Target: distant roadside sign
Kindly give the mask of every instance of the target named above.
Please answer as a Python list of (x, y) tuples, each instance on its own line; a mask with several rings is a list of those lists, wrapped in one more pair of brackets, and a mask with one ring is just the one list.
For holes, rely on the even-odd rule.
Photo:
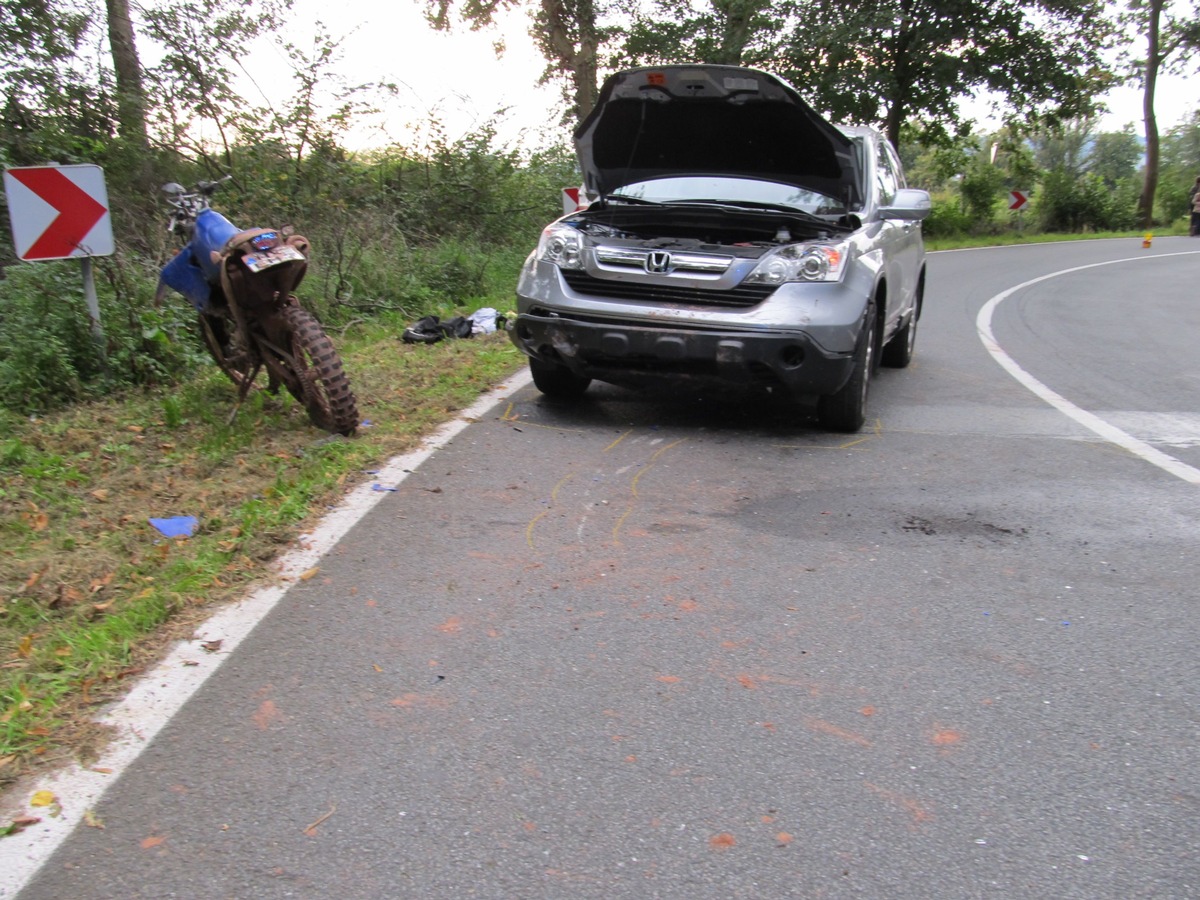
[(9, 209), (14, 245), (18, 258), (27, 261), (35, 261), (111, 255), (115, 250), (103, 170), (94, 164), (11, 168), (4, 171), (5, 194)]
[(1009, 199), (1010, 201), (1008, 209), (1012, 210), (1019, 210), (1027, 204), (1028, 200), (1027, 192), (1014, 190), (1009, 193)]

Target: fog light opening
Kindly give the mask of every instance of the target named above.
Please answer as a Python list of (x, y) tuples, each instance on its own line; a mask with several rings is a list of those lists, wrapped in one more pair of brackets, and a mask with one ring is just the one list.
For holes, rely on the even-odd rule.
[(802, 347), (795, 345), (789, 345), (781, 350), (779, 356), (781, 363), (785, 368), (792, 369), (798, 368), (804, 363), (805, 357), (805, 352)]

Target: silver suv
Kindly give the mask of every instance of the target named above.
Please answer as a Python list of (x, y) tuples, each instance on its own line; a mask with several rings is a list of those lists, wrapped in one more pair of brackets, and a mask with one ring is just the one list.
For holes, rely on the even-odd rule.
[(931, 209), (927, 192), (907, 189), (895, 151), (881, 135), (868, 128), (837, 128), (820, 117), (785, 81), (761, 71), (714, 65), (642, 67), (608, 77), (595, 107), (573, 135), (590, 205), (547, 226), (522, 271), (517, 288), (518, 315), (509, 334), (528, 358), (535, 384), (547, 396), (580, 397), (593, 379), (631, 387), (657, 380), (708, 379), (785, 389), (800, 398), (817, 398), (818, 420), (827, 429), (853, 433), (864, 424), (869, 381), (879, 363), (904, 368), (912, 358), (926, 275), (920, 222)]

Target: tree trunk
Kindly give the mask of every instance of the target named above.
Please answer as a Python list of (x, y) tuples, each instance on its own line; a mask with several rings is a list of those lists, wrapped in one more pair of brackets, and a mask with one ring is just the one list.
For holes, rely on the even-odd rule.
[(598, 42), (595, 7), (591, 0), (542, 0), (540, 12), (534, 24), (543, 30), (536, 36), (546, 58), (559, 71), (569, 78), (576, 122), (582, 121), (594, 107), (598, 93)]
[(712, 0), (712, 5), (721, 23), (721, 43), (714, 58), (707, 61), (712, 63), (737, 66), (743, 64), (746, 47), (752, 38), (754, 20), (761, 12), (759, 0)]
[(1160, 27), (1162, 10), (1165, 0), (1149, 0), (1147, 27), (1147, 55), (1143, 80), (1143, 113), (1145, 129), (1145, 160), (1143, 186), (1138, 205), (1139, 219), (1143, 228), (1149, 228), (1153, 223), (1153, 213), (1158, 177), (1160, 152), (1159, 137), (1154, 107), (1154, 101), (1157, 77), (1161, 65), (1160, 44)]
[(130, 17), (128, 0), (106, 0), (109, 40), (116, 78), (118, 121), (121, 137), (132, 146), (138, 149), (148, 148), (146, 117), (146, 100), (142, 83), (140, 65), (135, 45), (133, 25)]

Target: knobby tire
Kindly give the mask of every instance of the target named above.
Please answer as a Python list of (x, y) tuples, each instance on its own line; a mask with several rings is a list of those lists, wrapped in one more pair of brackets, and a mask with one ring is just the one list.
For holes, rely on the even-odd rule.
[(291, 376), (285, 380), (290, 392), (305, 408), (314, 425), (335, 434), (352, 435), (358, 426), (358, 413), (355, 399), (339, 355), (321, 326), (309, 312), (293, 305), (283, 312), (291, 336), (292, 366)]

